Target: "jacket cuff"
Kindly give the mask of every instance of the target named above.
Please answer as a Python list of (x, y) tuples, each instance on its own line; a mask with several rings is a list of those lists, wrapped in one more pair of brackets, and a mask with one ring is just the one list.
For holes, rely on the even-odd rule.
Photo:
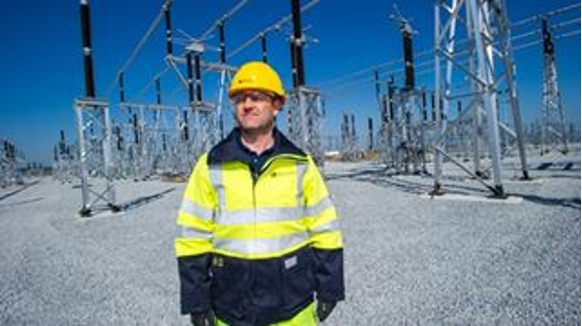
[(209, 270), (211, 259), (211, 254), (201, 254), (203, 255), (178, 257), (178, 267), (180, 283), (180, 301), (182, 314), (189, 314), (207, 311), (212, 308), (211, 301), (211, 282)]
[(343, 249), (338, 249), (328, 250), (313, 248), (317, 262), (315, 275), (316, 277), (316, 292), (318, 301), (339, 301), (344, 300), (345, 296), (344, 274), (343, 265)]

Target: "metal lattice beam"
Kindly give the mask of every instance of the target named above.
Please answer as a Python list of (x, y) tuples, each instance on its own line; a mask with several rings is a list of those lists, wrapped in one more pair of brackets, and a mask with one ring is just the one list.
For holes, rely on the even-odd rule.
[[(473, 111), (471, 127), (473, 135), (474, 163), (472, 175), (481, 177), (485, 174), (481, 166), (481, 142), (486, 140), (489, 150), (493, 181), (493, 185), (489, 186), (495, 196), (504, 197), (505, 193), (502, 180), (502, 167), (501, 162), (502, 154), (500, 130), (498, 115), (500, 110), (499, 93), (504, 86), (508, 90), (515, 129), (511, 134), (515, 135), (519, 149), (523, 178), (528, 178), (523, 136), (513, 67), (510, 31), (504, 2), (484, 0), (449, 1), (437, 0), (435, 6), (435, 100), (440, 136), (436, 143), (435, 176), (433, 194), (442, 193), (443, 158), (450, 158), (445, 149), (450, 128), (448, 122), (450, 100), (455, 97), (453, 85), (463, 80), (468, 80), (470, 104), (467, 109)], [(469, 48), (462, 61), (456, 57), (455, 40), (460, 37), (464, 37), (468, 40)], [(440, 61), (445, 61), (444, 77)], [(467, 167), (462, 170), (471, 171)]]
[(120, 208), (116, 203), (115, 190), (113, 180), (115, 173), (111, 155), (111, 148), (112, 134), (109, 113), (109, 106), (107, 102), (90, 99), (76, 99), (74, 107), (77, 119), (78, 142), (82, 189), (82, 196), (83, 204), (80, 212), (80, 216), (91, 216), (97, 211), (103, 209), (110, 209), (117, 212)]
[(289, 92), (287, 108), (288, 118), (288, 129), (290, 137), (299, 147), (311, 154), (315, 161), (319, 165), (323, 165), (324, 161), (324, 156), (321, 130), (324, 116), (322, 100), (320, 96), (319, 90), (302, 86), (293, 89)]

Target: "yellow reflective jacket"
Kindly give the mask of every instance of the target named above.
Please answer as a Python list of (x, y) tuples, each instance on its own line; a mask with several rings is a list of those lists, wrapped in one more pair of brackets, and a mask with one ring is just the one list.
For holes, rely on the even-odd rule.
[(235, 129), (228, 137), (199, 159), (189, 180), (178, 216), (181, 235), (175, 240), (175, 250), (178, 258), (181, 286), (182, 313), (192, 313), (213, 309), (219, 318), (233, 324), (243, 321), (255, 324), (267, 324), (291, 318), (313, 301), (314, 293), (319, 300), (332, 301), (344, 300), (342, 236), (338, 226), (336, 211), (324, 182), (312, 158), (297, 148), (275, 129), (275, 149), (260, 171), (253, 172), (242, 151), (239, 132)]

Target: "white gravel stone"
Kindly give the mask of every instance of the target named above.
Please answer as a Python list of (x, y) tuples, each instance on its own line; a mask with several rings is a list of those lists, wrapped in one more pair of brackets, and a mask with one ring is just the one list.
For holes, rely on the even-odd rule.
[[(580, 151), (565, 156), (551, 155), (541, 157), (534, 155), (528, 159), (534, 181), (505, 183), (506, 193), (522, 199), (520, 203), (504, 204), (491, 201), (437, 200), (419, 198), (432, 189), (433, 179), (428, 176), (390, 176), (378, 163), (328, 163), (325, 170), (332, 195), (340, 216), (345, 239), (346, 301), (339, 304), (325, 325), (466, 324), (540, 324), (563, 325), (580, 324)], [(1, 197), (16, 189), (1, 189), (0, 195), (0, 325), (188, 325), (188, 318), (179, 315), (177, 267), (173, 251), (173, 239), (176, 233), (175, 219), (185, 185), (153, 181), (136, 183), (128, 181), (116, 183), (119, 202), (123, 203), (158, 194), (158, 198), (137, 206), (124, 213), (85, 219), (76, 214), (82, 204), (80, 190), (70, 184), (61, 184), (49, 178), (13, 195)], [(490, 192), (447, 162), (443, 183), (448, 194), (459, 196), (486, 197)], [(520, 175), (517, 160), (509, 157), (504, 164), (507, 179)], [(553, 163), (548, 169), (536, 169), (546, 162)]]

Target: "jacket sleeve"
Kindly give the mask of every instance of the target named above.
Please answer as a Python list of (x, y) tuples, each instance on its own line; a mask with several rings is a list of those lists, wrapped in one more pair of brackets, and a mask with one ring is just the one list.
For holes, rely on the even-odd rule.
[(210, 277), (209, 269), (211, 260), (212, 238), (214, 227), (214, 214), (217, 203), (216, 194), (212, 186), (207, 162), (207, 156), (203, 154), (198, 161), (189, 179), (178, 214), (177, 223), (180, 229), (180, 233), (175, 240), (175, 252), (178, 262), (178, 268), (180, 283), (180, 292), (181, 312), (185, 314), (205, 311), (211, 308)]
[(343, 300), (345, 296), (344, 276), (343, 267), (343, 242), (335, 207), (330, 198), (327, 188), (321, 175), (310, 156), (303, 181), (304, 201), (306, 220), (312, 248), (314, 252), (316, 260), (316, 266), (315, 273), (317, 284), (317, 299), (323, 301), (336, 301)]

